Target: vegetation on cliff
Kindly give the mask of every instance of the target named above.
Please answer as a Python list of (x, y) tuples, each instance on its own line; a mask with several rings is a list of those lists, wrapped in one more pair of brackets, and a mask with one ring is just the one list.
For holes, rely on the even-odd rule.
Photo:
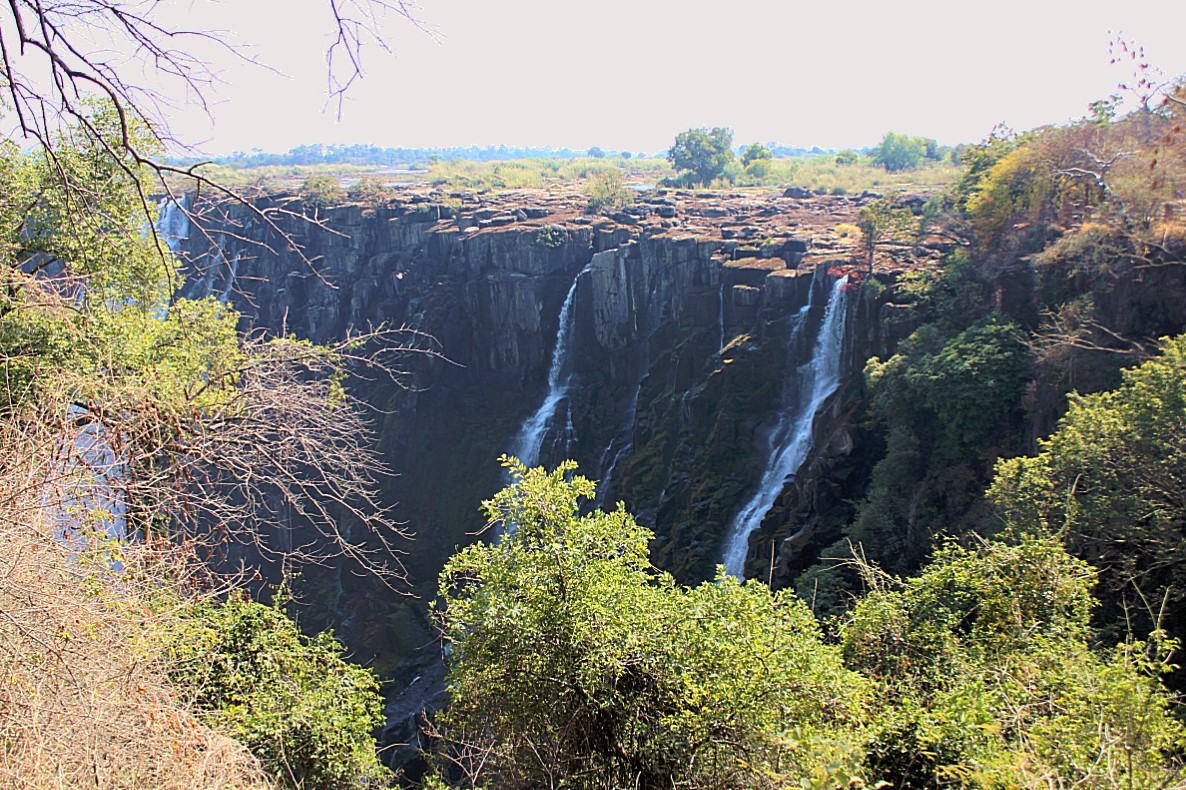
[[(797, 584), (813, 616), (753, 580), (742, 586), (728, 578), (686, 589), (648, 566), (644, 534), (625, 512), (583, 514), (576, 501), (594, 489), (565, 466), (552, 473), (516, 468), (516, 482), (488, 505), (492, 522), (515, 526), (495, 545), (470, 548), (451, 561), (441, 580), (454, 707), (439, 721), (438, 781), (530, 787), (556, 775), (579, 787), (629, 783), (642, 787), (862, 786), (881, 781), (902, 787), (1073, 785), (1158, 788), (1181, 782), (1186, 737), (1178, 718), (1174, 656), (1183, 633), (1180, 570), (1183, 485), (1183, 337), (1154, 341), (1186, 329), (1180, 308), (1186, 151), (1181, 136), (1184, 89), (1171, 86), (1163, 101), (1118, 119), (1102, 105), (1081, 122), (1018, 136), (1000, 129), (966, 152), (964, 178), (922, 213), (953, 243), (941, 270), (869, 276), (864, 298), (892, 303), (917, 328), (887, 356), (869, 361), (863, 386), (866, 441), (883, 446), (852, 518)], [(743, 703), (772, 672), (785, 687), (764, 692), (773, 702), (754, 711)], [(711, 656), (702, 656), (688, 629), (713, 633)], [(704, 699), (725, 713), (692, 729)], [(759, 636), (771, 627), (786, 641), (767, 653)], [(753, 592), (775, 607), (738, 608)], [(718, 633), (714, 612), (730, 612), (734, 625)], [(818, 709), (822, 687), (836, 689), (830, 703)], [(712, 597), (713, 610), (696, 608), (701, 596)], [(762, 664), (735, 676), (757, 654)]]
[[(982, 498), (993, 477), (995, 459), (1033, 451), (1035, 438), (1050, 432), (1070, 393), (1107, 389), (1120, 383), (1119, 370), (1154, 355), (1158, 338), (1186, 331), (1178, 302), (1186, 241), (1182, 196), (1186, 183), (1186, 147), (1182, 139), (1183, 92), (1171, 84), (1162, 97), (1119, 119), (1105, 103), (1079, 122), (1018, 135), (1001, 128), (963, 154), (969, 169), (954, 187), (928, 207), (923, 218), (953, 242), (941, 270), (886, 277), (894, 286), (872, 298), (890, 302), (917, 329), (888, 355), (868, 362), (862, 400), (867, 443), (885, 448), (867, 471), (859, 504), (831, 547), (816, 547), (818, 562), (797, 580), (800, 591), (826, 610), (860, 588), (856, 575), (836, 560), (850, 555), (848, 540), (860, 543), (869, 559), (899, 574), (920, 568), (941, 536), (997, 532), (1003, 521)], [(1127, 539), (1091, 517), (1070, 527), (1068, 546), (1104, 571), (1102, 618), (1123, 630), (1118, 608), (1125, 585), (1110, 558)], [(1135, 433), (1114, 442), (1140, 464), (1142, 438)], [(1140, 587), (1151, 598), (1140, 606), (1158, 611), (1167, 586)], [(1107, 536), (1111, 548), (1089, 547), (1073, 530)], [(1173, 544), (1181, 528), (1162, 520), (1154, 531)], [(1124, 573), (1143, 577), (1162, 565), (1154, 560), (1138, 569), (1132, 562)], [(1171, 474), (1160, 481), (1174, 492), (1181, 488)], [(1147, 633), (1149, 616), (1130, 621)], [(1109, 397), (1124, 400), (1132, 395), (1127, 387)], [(1164, 348), (1169, 359), (1176, 354), (1176, 341)], [(1014, 465), (1011, 474), (1038, 467)], [(802, 569), (816, 558), (799, 557)], [(1041, 512), (1052, 526), (1060, 520)]]
[(1183, 728), (1170, 713), (1171, 698), (1159, 681), (1173, 645), (1161, 639), (1098, 650), (1088, 623), (1095, 574), (1048, 536), (943, 548), (916, 578), (902, 581), (866, 565), (869, 590), (839, 627), (839, 643), (830, 643), (803, 601), (753, 580), (741, 584), (728, 575), (687, 589), (649, 566), (646, 548), (650, 535), (623, 510), (582, 514), (579, 501), (594, 496), (594, 485), (565, 464), (550, 473), (509, 462), (514, 483), (485, 505), (500, 539), (463, 549), (441, 573), (442, 618), (449, 652), (451, 705), (437, 720), (437, 777), (463, 786), (538, 787), (560, 778), (572, 787), (854, 787), (886, 782), (898, 787), (1033, 786), (1052, 776), (1065, 783), (1152, 788), (1180, 773), (1176, 752), (1186, 744)]
[[(143, 197), (152, 173), (138, 158), (156, 150), (152, 136), (109, 110), (95, 109), (83, 131), (70, 127), (43, 150), (22, 154), (9, 142), (0, 153), (0, 370), (4, 377), (0, 403), (0, 553), (7, 559), (0, 586), (0, 783), (26, 786), (161, 787), (223, 786), (356, 787), (379, 770), (372, 733), (380, 701), (370, 672), (348, 664), (331, 636), (307, 640), (282, 612), (224, 595), (228, 584), (212, 572), (232, 544), (248, 542), (263, 556), (281, 552), (291, 561), (350, 557), (390, 579), (401, 571), (394, 557), (347, 540), (338, 520), (347, 513), (354, 528), (390, 536), (390, 523), (372, 498), (378, 465), (365, 443), (367, 424), (343, 386), (351, 359), (360, 356), (356, 340), (329, 349), (285, 337), (248, 337), (237, 331), (238, 315), (217, 297), (179, 298), (182, 276), (165, 238), (151, 227), (157, 212)], [(322, 529), (320, 541), (293, 552), (273, 523), (279, 506)]]

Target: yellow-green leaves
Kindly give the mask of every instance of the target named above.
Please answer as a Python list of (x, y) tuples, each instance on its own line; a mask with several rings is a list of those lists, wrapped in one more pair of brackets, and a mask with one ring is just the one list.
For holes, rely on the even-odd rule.
[[(525, 469), (512, 459), (507, 462), (515, 482), (485, 505), (489, 516), (505, 530), (497, 542), (462, 549), (447, 565), (441, 577), (446, 638), (450, 648), (450, 708), (442, 717), (448, 739), (490, 750), (482, 774), (496, 786), (537, 786), (550, 774), (565, 776), (572, 787), (680, 785), (732, 787), (815, 774), (820, 749), (840, 738), (842, 725), (859, 717), (865, 685), (860, 677), (842, 668), (836, 648), (824, 643), (817, 624), (802, 602), (788, 594), (774, 594), (758, 581), (742, 585), (729, 576), (688, 590), (650, 567), (646, 556), (650, 534), (623, 510), (583, 513), (579, 500), (593, 497), (595, 487), (567, 462), (553, 472)], [(793, 742), (782, 735), (792, 725), (798, 734)]]
[(1020, 533), (1056, 533), (1075, 551), (1100, 568), (1107, 597), (1118, 607), (1106, 613), (1114, 625), (1149, 630), (1158, 616), (1177, 626), (1186, 614), (1186, 461), (1186, 336), (1164, 341), (1161, 356), (1124, 373), (1123, 385), (1116, 390), (1072, 399), (1067, 413), (1036, 457), (1001, 461), (988, 495), (1007, 524)]

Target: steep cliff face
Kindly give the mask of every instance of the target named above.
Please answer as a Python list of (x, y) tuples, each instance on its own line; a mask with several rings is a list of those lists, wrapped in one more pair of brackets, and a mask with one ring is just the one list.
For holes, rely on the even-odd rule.
[[(392, 673), (432, 636), (425, 608), (443, 560), (483, 528), (478, 505), (505, 482), (497, 456), (516, 449), (533, 414), (539, 419), (536, 462), (549, 465), (571, 456), (597, 481), (602, 504), (621, 500), (656, 532), (655, 560), (687, 582), (711, 576), (721, 559), (723, 538), (743, 498), (755, 489), (771, 451), (770, 437), (787, 405), (784, 392), (811, 351), (838, 270), (837, 261), (803, 262), (811, 242), (791, 223), (776, 230), (760, 223), (780, 214), (758, 205), (753, 216), (738, 216), (737, 208), (656, 195), (639, 201), (632, 216), (589, 219), (563, 205), (534, 210), (535, 222), (503, 210), (419, 200), (384, 208), (340, 207), (321, 214), (322, 228), (283, 214), (276, 221), (304, 258), (240, 208), (205, 237), (192, 233), (182, 248), (198, 273), (190, 276), (189, 293), (228, 295), (254, 328), (325, 341), (380, 323), (407, 326), (433, 337), (442, 357), (410, 354), (402, 386), (386, 381), (358, 382), (360, 396), (374, 407), (379, 446), (397, 476), (384, 482), (385, 496), (416, 538), (407, 548), (411, 583), (421, 602), (394, 601), (344, 572), (312, 572), (306, 581), (326, 619), (360, 653)], [(847, 343), (844, 370), (859, 368), (865, 351)], [(830, 210), (841, 215), (855, 207), (841, 199)], [(724, 235), (758, 237), (755, 244)], [(558, 363), (558, 342), (568, 345)]]

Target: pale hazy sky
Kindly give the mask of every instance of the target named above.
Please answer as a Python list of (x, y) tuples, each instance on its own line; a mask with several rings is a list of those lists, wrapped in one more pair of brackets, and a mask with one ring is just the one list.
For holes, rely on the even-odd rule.
[(554, 0), (420, 0), (419, 18), (436, 33), (432, 38), (394, 15), (381, 24), (395, 56), (373, 47), (365, 51), (366, 78), (354, 87), (340, 119), (325, 103), (324, 49), (329, 25), (326, 0), (242, 0), (222, 3), (211, 18), (199, 0), (185, 8), (199, 24), (227, 28), (285, 77), (244, 64), (226, 67), (212, 125), (196, 113), (178, 117), (173, 132), (210, 154), (257, 148), (279, 152), (303, 143), (357, 143), (417, 147), (471, 145), (547, 146), (657, 152), (669, 146), (676, 133), (692, 126), (728, 126), (739, 144), (757, 140), (804, 146), (853, 147), (875, 144), (887, 129), (934, 137), (947, 144), (978, 140), (1001, 120), (1018, 130), (1081, 116), (1089, 102), (1111, 93), (1129, 70), (1108, 64), (1109, 31), (1119, 31), (1144, 46), (1150, 59), (1170, 75), (1186, 73), (1186, 0), (1157, 0), (1116, 2), (1032, 0), (899, 0), (895, 2), (694, 2), (690, 0), (602, 0), (588, 4)]

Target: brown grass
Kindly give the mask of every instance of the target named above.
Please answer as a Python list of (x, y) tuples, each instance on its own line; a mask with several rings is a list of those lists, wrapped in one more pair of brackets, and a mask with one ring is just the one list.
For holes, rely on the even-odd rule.
[(201, 723), (183, 701), (184, 695), (168, 683), (152, 635), (168, 627), (169, 614), (186, 585), (182, 569), (191, 566), (179, 549), (155, 550), (145, 547), (107, 547), (75, 541), (68, 545), (55, 536), (31, 478), (37, 477), (34, 463), (21, 463), (20, 443), (0, 435), (0, 634), (0, 788), (116, 788), (164, 790), (187, 788), (270, 788), (252, 755), (235, 740)]

